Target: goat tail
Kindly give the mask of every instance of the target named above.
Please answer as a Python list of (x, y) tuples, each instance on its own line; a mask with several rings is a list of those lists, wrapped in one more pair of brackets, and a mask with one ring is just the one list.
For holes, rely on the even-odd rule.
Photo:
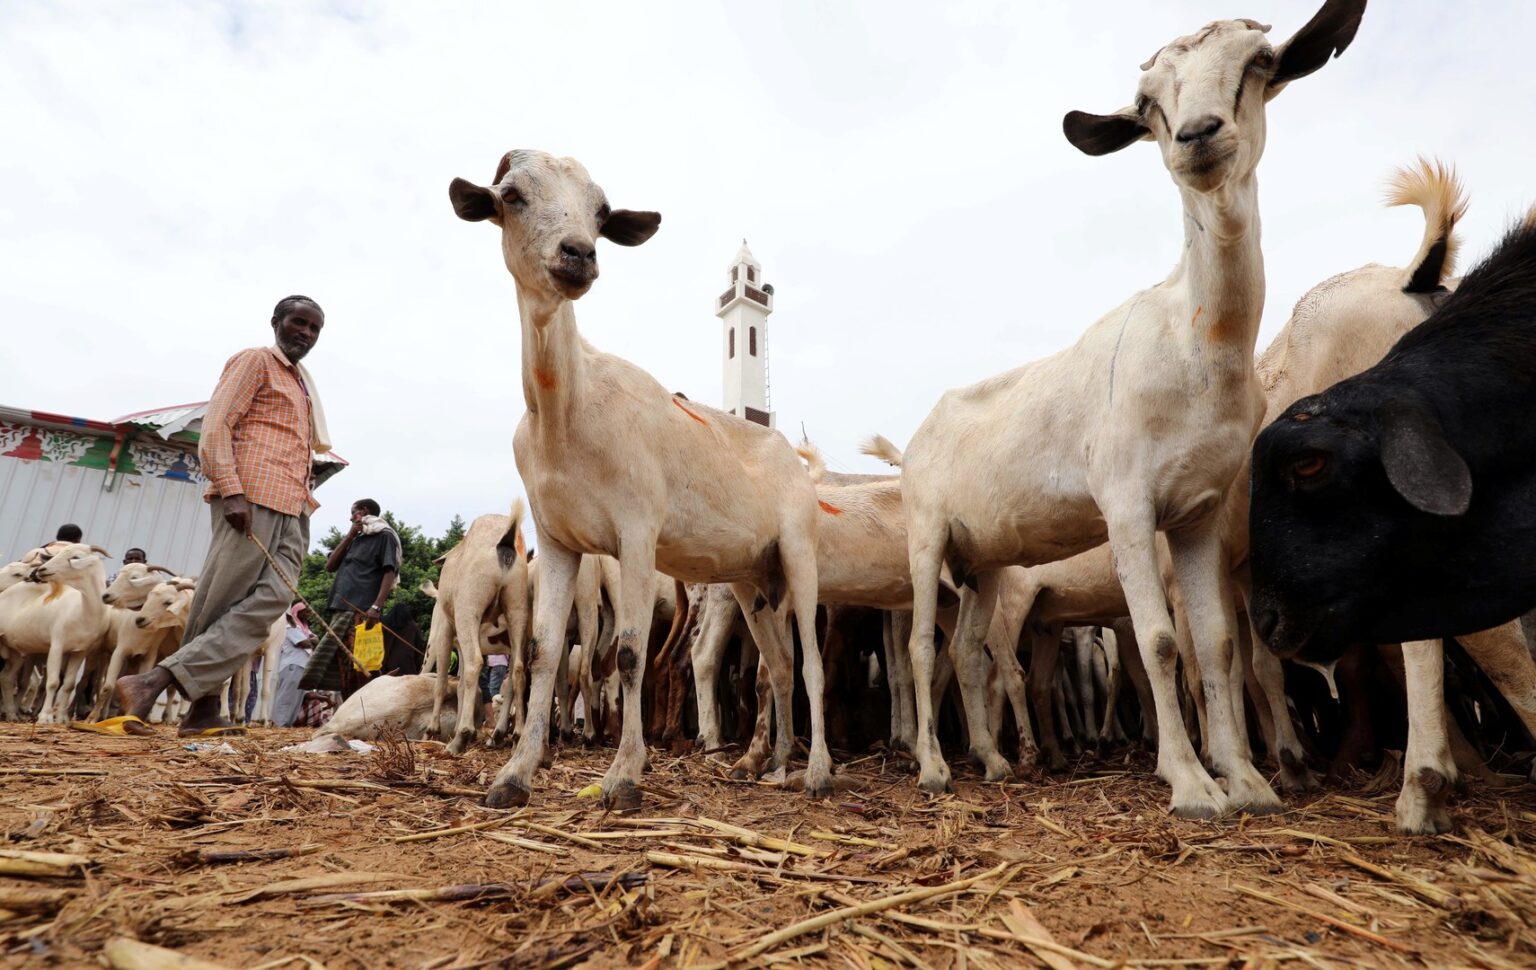
[(871, 437), (861, 448), (862, 453), (879, 459), (894, 467), (900, 468), (903, 464), (904, 456), (903, 452), (890, 441), (884, 437), (878, 434)]
[(500, 567), (504, 571), (513, 567), (519, 563), (526, 562), (526, 542), (520, 525), (525, 511), (525, 501), (520, 495), (512, 503), (509, 513), (509, 527), (497, 544), (497, 556)]
[(803, 440), (800, 444), (796, 446), (796, 454), (806, 462), (808, 473), (813, 483), (821, 483), (826, 475), (826, 466), (825, 461), (819, 449), (808, 440)]
[(1389, 206), (1412, 204), (1422, 208), (1425, 220), (1425, 231), (1419, 247), (1405, 273), (1402, 289), (1407, 293), (1429, 293), (1441, 289), (1444, 280), (1454, 272), (1459, 240), (1454, 232), (1455, 223), (1464, 216), (1467, 206), (1464, 188), (1453, 166), (1420, 156), (1415, 165), (1397, 169), (1389, 180), (1386, 201)]

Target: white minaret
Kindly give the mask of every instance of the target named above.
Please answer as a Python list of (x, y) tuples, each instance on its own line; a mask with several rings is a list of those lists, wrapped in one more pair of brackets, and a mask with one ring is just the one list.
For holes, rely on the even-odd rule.
[(769, 428), (775, 426), (768, 393), (767, 340), (766, 321), (773, 308), (773, 287), (763, 281), (761, 267), (744, 240), (729, 269), (731, 287), (717, 298), (716, 314), (724, 323), (722, 351), (723, 373), (723, 409)]

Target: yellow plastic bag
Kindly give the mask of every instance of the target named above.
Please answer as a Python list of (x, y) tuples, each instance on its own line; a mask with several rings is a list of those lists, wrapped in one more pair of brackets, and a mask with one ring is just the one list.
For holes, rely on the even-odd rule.
[(375, 624), (372, 629), (366, 629), (366, 623), (360, 623), (355, 626), (352, 654), (368, 673), (378, 671), (382, 665), (384, 654), (384, 633), (382, 624)]

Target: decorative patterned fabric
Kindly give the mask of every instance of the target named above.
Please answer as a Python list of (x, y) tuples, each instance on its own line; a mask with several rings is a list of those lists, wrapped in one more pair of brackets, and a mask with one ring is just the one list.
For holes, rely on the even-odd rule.
[(275, 347), (245, 349), (229, 359), (208, 405), (203, 421), (199, 451), (203, 472), (211, 483), (206, 498), (243, 494), (249, 502), (292, 516), (318, 508), (309, 490), (311, 466), (311, 422), (309, 397), (294, 368), (281, 359)]
[(151, 441), (130, 441), (113, 462), (114, 438), (109, 435), (94, 435), (0, 421), (0, 456), (27, 461), (51, 462), (101, 470), (111, 470), (118, 474), (146, 476), (200, 484), (207, 483), (197, 456), (177, 448)]

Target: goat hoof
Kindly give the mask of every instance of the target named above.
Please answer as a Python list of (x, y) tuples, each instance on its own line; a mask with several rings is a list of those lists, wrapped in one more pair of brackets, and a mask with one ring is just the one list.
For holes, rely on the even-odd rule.
[(606, 809), (619, 811), (637, 809), (641, 806), (642, 799), (640, 790), (636, 784), (626, 780), (617, 783), (610, 788), (605, 786), (603, 790), (603, 804)]
[(807, 784), (805, 787), (805, 793), (809, 799), (818, 801), (830, 799), (834, 793), (835, 787), (829, 778), (823, 782), (815, 785)]
[(452, 754), (457, 755), (462, 755), (472, 743), (474, 731), (459, 731), (454, 737), (447, 746), (447, 751)]
[(1281, 787), (1289, 794), (1303, 794), (1317, 791), (1321, 787), (1317, 775), (1306, 766), (1299, 752), (1289, 749), (1282, 749), (1279, 755)]
[(540, 767), (546, 769), (552, 768), (553, 763), (553, 746), (545, 745), (540, 761)]
[(493, 732), (487, 740), (486, 745), (489, 748), (500, 748), (506, 746), (507, 742), (507, 733), (499, 730)]
[(921, 791), (936, 795), (945, 793), (951, 790), (950, 780), (947, 772), (935, 772), (931, 774), (924, 773), (920, 775), (918, 786)]
[(495, 808), (520, 807), (527, 804), (531, 795), (529, 788), (515, 781), (509, 780), (495, 783), (487, 794), (486, 803), (488, 807)]

